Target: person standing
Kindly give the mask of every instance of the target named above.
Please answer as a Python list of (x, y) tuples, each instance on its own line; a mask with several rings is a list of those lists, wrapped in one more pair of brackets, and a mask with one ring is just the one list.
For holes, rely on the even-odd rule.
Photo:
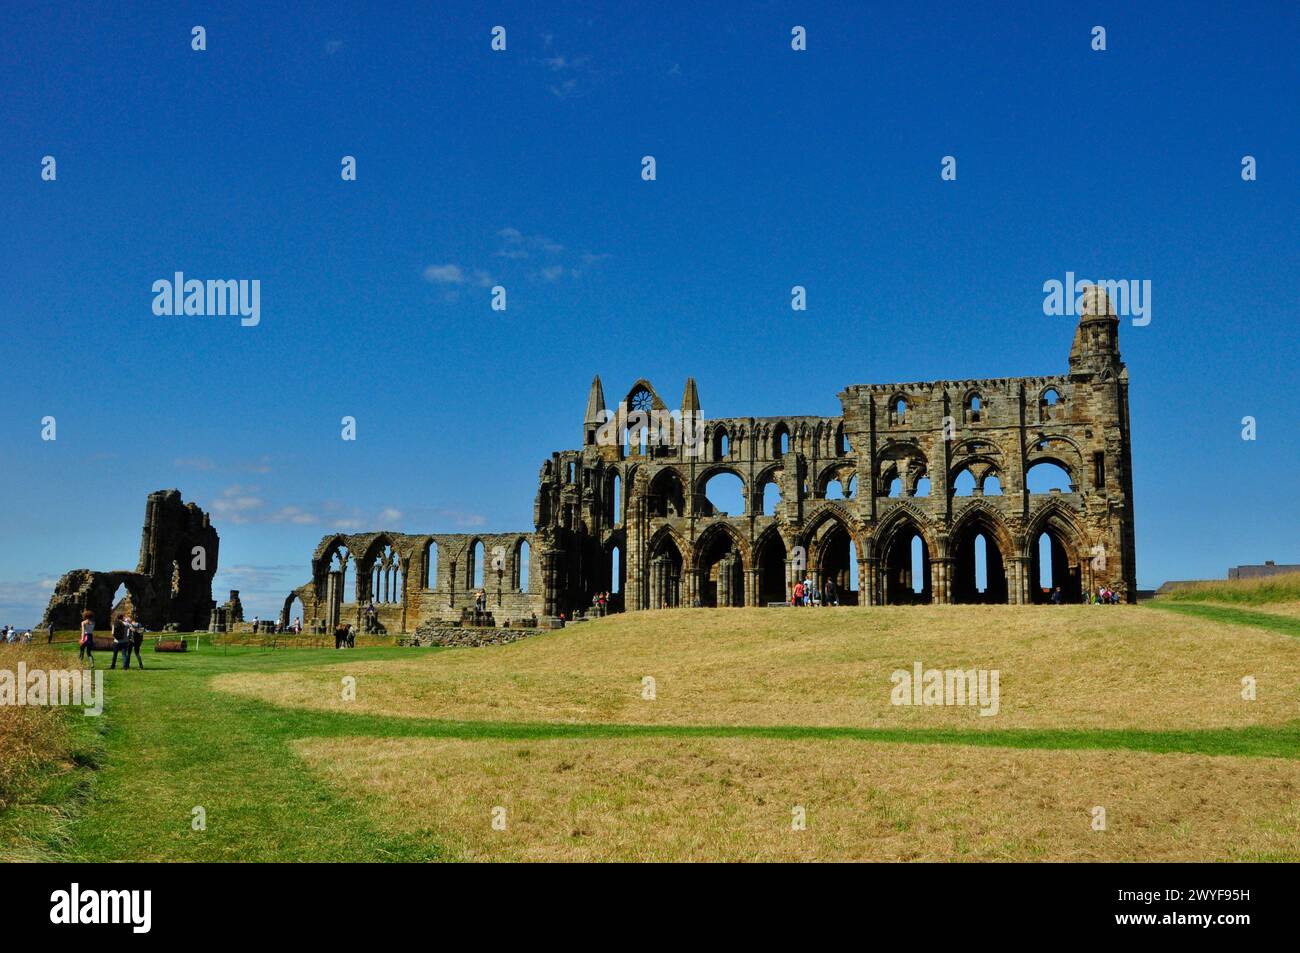
[(123, 616), (119, 614), (113, 621), (111, 632), (113, 644), (113, 655), (110, 669), (116, 669), (118, 656), (121, 652), (124, 662), (123, 667), (126, 671), (130, 666), (131, 645), (129, 628)]
[(88, 658), (92, 667), (94, 667), (93, 647), (94, 613), (90, 610), (84, 610), (82, 616), (82, 620), (80, 628), (79, 647), (79, 661)]
[(1051, 597), (1051, 600), (1054, 605), (1061, 605), (1063, 600), (1062, 589), (1058, 586), (1054, 590)]
[[(139, 669), (143, 670), (143, 663), (141, 653), (141, 648), (144, 638), (144, 626), (137, 620), (132, 620), (131, 633), (132, 646)], [(128, 653), (128, 667), (130, 659)]]
[(833, 606), (838, 606), (838, 597), (836, 585), (833, 579), (828, 579), (824, 588), (824, 600), (826, 605)]

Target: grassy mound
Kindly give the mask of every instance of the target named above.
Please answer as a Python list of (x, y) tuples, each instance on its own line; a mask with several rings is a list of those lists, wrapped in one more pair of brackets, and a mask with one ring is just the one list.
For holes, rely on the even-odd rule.
[(1255, 579), (1198, 582), (1176, 590), (1159, 598), (1174, 602), (1217, 602), (1254, 605), (1294, 602), (1300, 604), (1300, 571)]
[[(212, 687), (279, 706), (351, 714), (455, 720), (599, 724), (833, 726), (891, 729), (1210, 729), (1285, 724), (1298, 716), (1292, 687), (1300, 681), (1300, 645), (1276, 633), (1137, 606), (938, 606), (881, 608), (677, 610), (625, 614), (491, 649), (413, 651), (371, 659), (324, 652), (318, 663), (277, 670), (246, 670), (216, 677)], [(977, 707), (897, 705), (892, 698), (894, 672), (912, 672), (918, 661), (926, 669), (999, 671), (1000, 699), (996, 713), (981, 715)], [(346, 674), (356, 678), (356, 699), (340, 698), (339, 678)], [(1247, 675), (1259, 685), (1258, 699), (1244, 704), (1240, 690)], [(647, 684), (653, 684), (654, 700), (644, 697)]]

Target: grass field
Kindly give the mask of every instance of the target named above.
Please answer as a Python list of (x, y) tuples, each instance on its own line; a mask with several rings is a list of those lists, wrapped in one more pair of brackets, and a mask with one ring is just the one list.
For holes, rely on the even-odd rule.
[[(200, 643), (197, 653), (146, 656), (146, 670), (107, 672), (104, 717), (72, 717), (44, 773), (0, 812), (0, 859), (165, 860), (749, 859), (1010, 860), (1300, 860), (1300, 604), (1250, 605), (1186, 601), (1157, 607), (926, 607), (866, 610), (699, 610), (628, 614), (492, 648), (436, 650), (375, 646), (343, 652)], [(998, 714), (981, 717), (978, 707), (891, 705), (892, 672), (922, 667), (999, 670)], [(1094, 830), (1094, 809), (1105, 808), (1105, 830)], [(1253, 679), (1255, 699), (1242, 698), (1246, 677)], [(195, 830), (195, 808), (202, 808), (206, 829)]]

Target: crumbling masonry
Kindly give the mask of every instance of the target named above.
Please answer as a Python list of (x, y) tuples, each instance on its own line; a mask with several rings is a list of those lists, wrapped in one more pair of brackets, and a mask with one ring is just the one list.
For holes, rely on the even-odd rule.
[[(481, 585), (497, 621), (584, 612), (598, 592), (611, 591), (613, 611), (696, 606), (754, 606), (788, 602), (794, 582), (809, 575), (822, 590), (833, 579), (843, 603), (873, 605), (909, 603), (1030, 603), (1046, 601), (1057, 587), (1067, 603), (1105, 585), (1134, 602), (1136, 587), (1127, 370), (1119, 357), (1117, 320), (1102, 289), (1089, 288), (1064, 375), (851, 386), (841, 392), (842, 416), (702, 419), (695, 382), (689, 379), (677, 416), (700, 424), (676, 430), (688, 438), (663, 441), (650, 421), (670, 411), (649, 381), (637, 381), (614, 412), (607, 408), (600, 379), (592, 382), (584, 419), (582, 448), (555, 453), (542, 465), (532, 531), (484, 536), (377, 533), (327, 536), (313, 554), (311, 581), (288, 596), (280, 620), (286, 623), (300, 611), (307, 626), (329, 627), (341, 620), (361, 625), (368, 602), (387, 631), (411, 631), (423, 620), (459, 620)], [(742, 482), (743, 513), (718, 512), (705, 491), (719, 474), (732, 474)], [(1026, 476), (1043, 463), (1064, 470), (1069, 485), (1047, 493), (1029, 492)], [(1043, 556), (1050, 558), (1050, 587), (1040, 585)], [(763, 510), (772, 487), (780, 500)]]
[(110, 627), (114, 595), (123, 584), (134, 613), (147, 628), (157, 631), (169, 627), (182, 631), (200, 631), (207, 628), (212, 606), (212, 580), (217, 568), (219, 539), (207, 513), (193, 503), (184, 504), (179, 489), (155, 491), (148, 496), (136, 571), (123, 570), (103, 572), (80, 568), (64, 574), (59, 580), (41, 623), (43, 627), (52, 621), (57, 629), (78, 629), (84, 609), (94, 611), (96, 628)]

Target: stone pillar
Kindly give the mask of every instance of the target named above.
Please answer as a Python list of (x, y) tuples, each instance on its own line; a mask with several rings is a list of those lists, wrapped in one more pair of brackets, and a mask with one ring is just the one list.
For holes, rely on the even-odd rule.
[(752, 568), (744, 571), (744, 604), (748, 606), (760, 606), (760, 587), (759, 570)]
[(883, 604), (883, 594), (881, 590), (879, 574), (879, 558), (873, 556), (859, 561), (859, 587), (860, 599), (866, 606), (878, 606)]
[[(542, 553), (543, 589), (543, 612), (545, 616), (552, 617), (557, 616), (559, 612), (556, 579), (556, 568), (557, 554), (555, 550), (548, 549)], [(454, 588), (454, 561), (452, 567), (453, 590)]]
[(1031, 558), (1023, 556), (1016, 556), (1009, 559), (1012, 569), (1008, 583), (1008, 601), (1012, 604), (1030, 604)]
[(665, 566), (666, 558), (661, 555), (651, 559), (649, 601), (648, 608), (654, 609), (663, 608), (664, 598)]

